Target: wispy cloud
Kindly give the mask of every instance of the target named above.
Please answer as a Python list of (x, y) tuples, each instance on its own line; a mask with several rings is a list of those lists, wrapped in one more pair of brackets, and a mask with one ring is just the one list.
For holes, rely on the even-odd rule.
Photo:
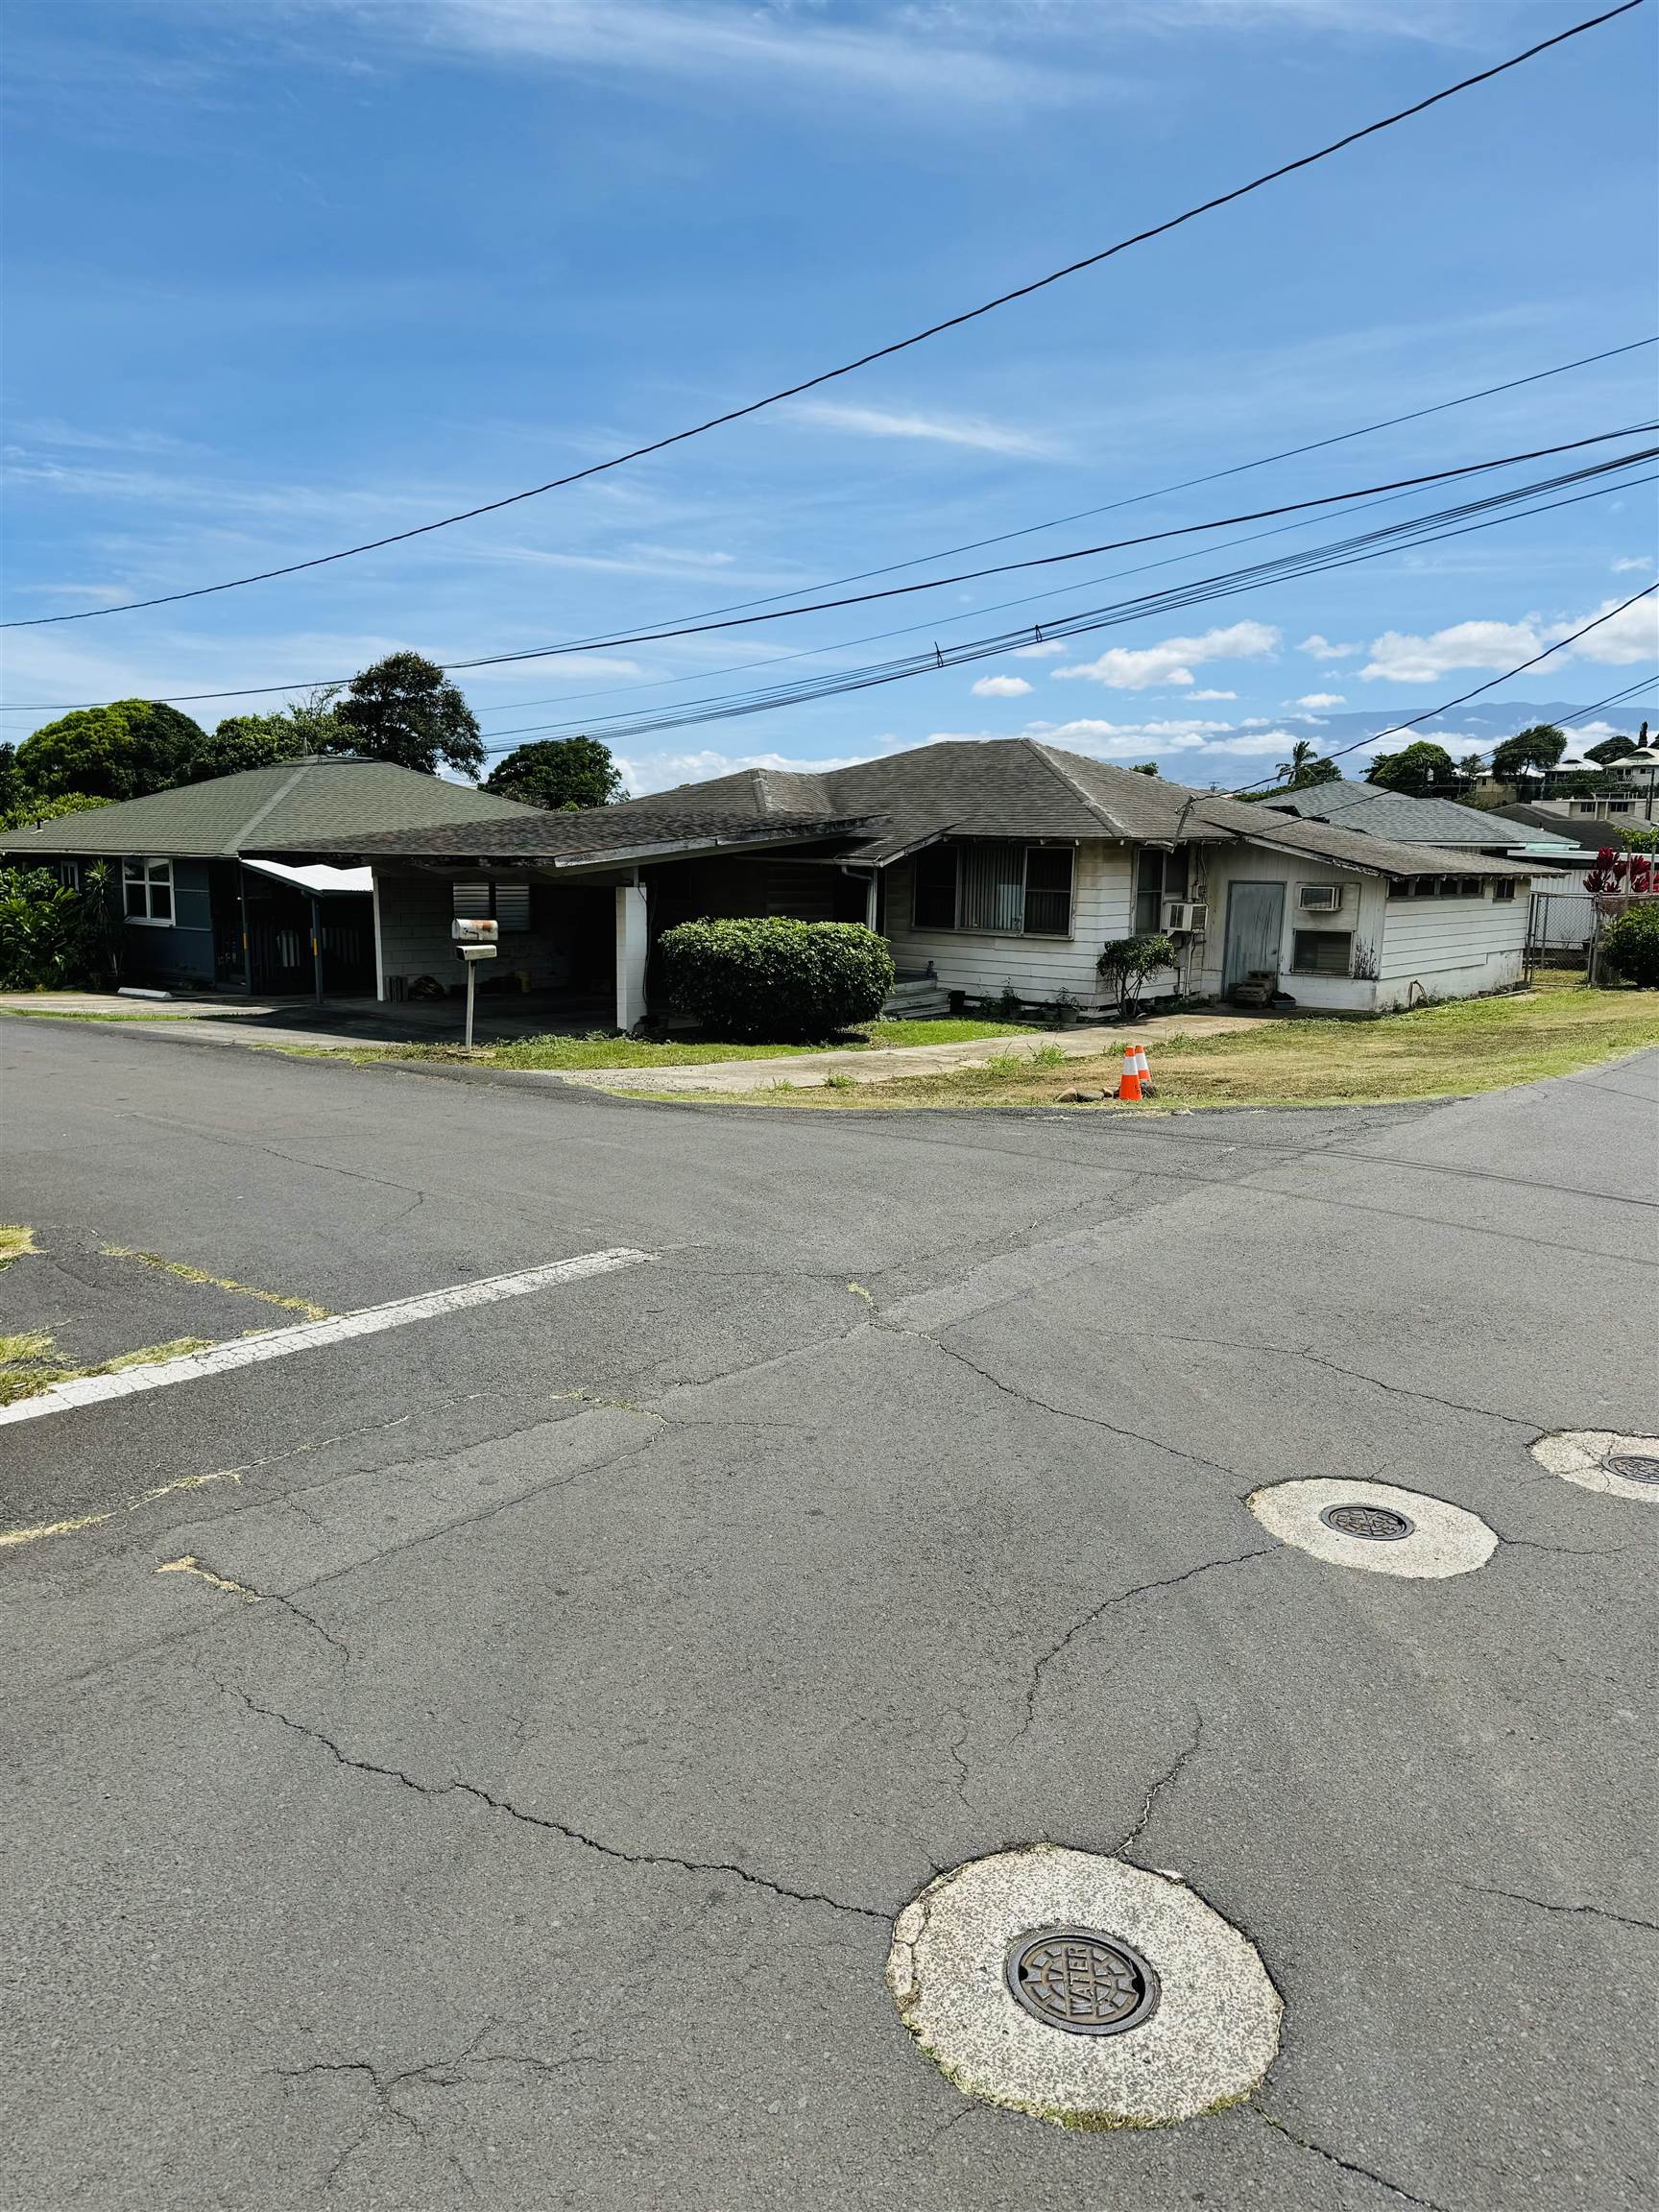
[(972, 695), (988, 698), (1017, 698), (1029, 694), (1033, 688), (1030, 683), (1018, 676), (993, 675), (978, 679), (971, 686)]
[(1302, 640), (1297, 650), (1319, 661), (1327, 661), (1353, 657), (1364, 649), (1361, 642), (1334, 642), (1315, 632)]
[(1211, 661), (1260, 657), (1275, 651), (1281, 641), (1278, 630), (1259, 622), (1245, 621), (1192, 637), (1169, 638), (1147, 648), (1111, 648), (1093, 661), (1055, 669), (1056, 680), (1083, 678), (1115, 689), (1141, 689), (1162, 685), (1190, 685), (1194, 682), (1192, 667)]
[(793, 420), (857, 436), (932, 442), (995, 453), (1038, 458), (1053, 458), (1058, 450), (1050, 442), (1031, 432), (978, 418), (907, 412), (833, 401), (801, 401), (784, 410)]
[(1339, 707), (1344, 704), (1344, 695), (1326, 692), (1312, 692), (1291, 701), (1292, 706), (1307, 712), (1317, 713), (1324, 709)]
[(433, 57), (457, 53), (622, 76), (713, 80), (726, 91), (755, 80), (774, 88), (946, 104), (972, 101), (993, 107), (1096, 98), (1111, 87), (1097, 53), (1068, 51), (1040, 60), (998, 14), (961, 8), (908, 7), (861, 22), (834, 21), (816, 11), (785, 5), (652, 4), (652, 0), (404, 0), (397, 7), (334, 0), (371, 35)]

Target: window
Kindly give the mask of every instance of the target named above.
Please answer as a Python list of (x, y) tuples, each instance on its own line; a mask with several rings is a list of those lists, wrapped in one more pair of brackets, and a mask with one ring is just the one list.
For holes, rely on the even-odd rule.
[(60, 884), (69, 889), (79, 891), (82, 886), (81, 863), (78, 859), (62, 858), (49, 863), (50, 871)]
[(915, 860), (912, 921), (916, 930), (961, 930), (1011, 935), (1070, 936), (1073, 854), (1071, 847), (1030, 847), (1009, 841), (976, 840), (935, 845), (921, 852)]
[(1164, 902), (1167, 900), (1187, 900), (1189, 888), (1189, 854), (1185, 849), (1166, 852), (1143, 847), (1138, 855), (1134, 928), (1138, 936), (1162, 932)]
[(123, 860), (124, 913), (130, 921), (167, 926), (174, 920), (172, 861), (168, 858), (147, 857), (129, 857)]
[(953, 929), (956, 926), (957, 872), (957, 848), (948, 844), (936, 844), (917, 854), (914, 867), (913, 926), (918, 929)]
[(1516, 896), (1516, 879), (1511, 878), (1503, 878), (1493, 880), (1493, 898), (1496, 902), (1513, 902)]
[(1069, 848), (1031, 848), (1026, 851), (1023, 934), (1069, 937), (1071, 926), (1072, 851)]
[(1292, 970), (1298, 974), (1347, 976), (1351, 972), (1353, 937), (1351, 932), (1312, 930), (1296, 930), (1293, 935)]
[(480, 920), (493, 918), (497, 921), (500, 935), (528, 932), (531, 927), (531, 893), (529, 884), (491, 881), (456, 882), (452, 885), (452, 911), (455, 919)]

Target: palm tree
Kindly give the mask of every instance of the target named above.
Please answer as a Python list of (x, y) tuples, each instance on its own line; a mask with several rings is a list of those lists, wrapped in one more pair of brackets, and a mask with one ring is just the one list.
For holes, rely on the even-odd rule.
[(1290, 760), (1277, 764), (1276, 777), (1294, 782), (1313, 761), (1316, 752), (1315, 744), (1308, 738), (1294, 741)]

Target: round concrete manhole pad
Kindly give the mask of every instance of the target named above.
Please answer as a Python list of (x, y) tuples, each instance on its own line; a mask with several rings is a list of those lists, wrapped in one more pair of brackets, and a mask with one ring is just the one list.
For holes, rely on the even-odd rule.
[(1659, 1503), (1659, 1437), (1631, 1435), (1603, 1431), (1568, 1431), (1541, 1438), (1530, 1447), (1533, 1455), (1547, 1470), (1594, 1492)]
[(1442, 1578), (1467, 1573), (1483, 1565), (1497, 1547), (1497, 1536), (1479, 1516), (1450, 1503), (1383, 1483), (1314, 1479), (1292, 1480), (1260, 1489), (1246, 1500), (1250, 1509), (1273, 1536), (1333, 1564), (1410, 1578)]
[(1282, 2002), (1255, 1950), (1243, 1936), (1180, 1882), (1105, 1857), (1040, 1843), (974, 1861), (940, 1877), (898, 1915), (886, 1975), (904, 2025), (956, 2087), (993, 2104), (1073, 2127), (1161, 2126), (1239, 2103), (1259, 2084), (1277, 2053)]

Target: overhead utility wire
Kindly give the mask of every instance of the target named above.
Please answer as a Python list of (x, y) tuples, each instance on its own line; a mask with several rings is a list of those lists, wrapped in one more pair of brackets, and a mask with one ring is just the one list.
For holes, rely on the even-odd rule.
[[(1325, 756), (1333, 761), (1394, 734), (1402, 733), (1491, 690), (1555, 655), (1659, 590), (1659, 582), (1637, 592), (1524, 661), (1470, 690), (1408, 719), (1392, 724)], [(1258, 790), (1271, 791), (1273, 783), (1241, 786), (1225, 795), (1238, 797)]]
[[(1409, 491), (1518, 465), (1659, 429), (1656, 420), (1558, 445), (1258, 510), (1074, 549), (826, 600), (799, 602), (765, 613), (614, 635), (581, 645), (568, 642), (445, 661), (442, 665), (448, 674), (605, 648), (666, 641), (919, 593), (1021, 570), (1048, 567), (1108, 552), (1234, 527), (1239, 524)], [(338, 685), (349, 680), (332, 676), (274, 685), (163, 696), (172, 704), (186, 705), (209, 700), (260, 696), (311, 686)], [(68, 711), (88, 702), (41, 704), (14, 711)]]
[[(1247, 462), (1066, 515), (809, 586), (795, 589), (822, 591), (897, 572), (931, 560), (944, 560), (1166, 496), (1270, 466), (1496, 396), (1658, 344), (1659, 337), (1649, 337), (1403, 414)], [(684, 619), (694, 621), (773, 604), (794, 593), (779, 592), (704, 610)], [(573, 648), (593, 640), (571, 640)]]
[(22, 627), (91, 619), (221, 592), (326, 565), (414, 539), (605, 473), (779, 404), (966, 325), (1248, 196), (1494, 79), (1643, 5), (1645, 0), (1620, 0), (1620, 5), (1573, 25), (1509, 58), (1146, 228), (909, 335), (676, 432), (539, 485), (379, 539), (224, 582), (108, 607), (10, 622), (0, 627)]
[[(1649, 448), (1613, 460), (1359, 536), (1118, 603), (1025, 628), (852, 671), (832, 672), (787, 685), (714, 700), (699, 709), (690, 705), (661, 716), (634, 718), (608, 734), (624, 736), (726, 719), (848, 692), (1002, 655), (1031, 641), (1051, 642), (1248, 591), (1297, 575), (1319, 572), (1373, 559), (1397, 544), (1431, 542), (1492, 524), (1466, 519), (1563, 486), (1620, 471), (1659, 456), (1659, 448)], [(1568, 499), (1519, 511), (1523, 517), (1623, 488), (1632, 480), (1623, 478)], [(623, 723), (623, 716), (606, 718), (607, 723)]]
[[(919, 565), (926, 561), (947, 559), (1158, 498), (1269, 466), (1495, 396), (1659, 343), (1657, 336), (1620, 346), (1509, 381), (1455, 397), (1451, 399), (1190, 479), (1019, 528), (805, 587), (707, 609), (680, 618), (688, 622), (774, 604), (804, 589), (823, 591)], [(480, 713), (521, 711), (543, 706), (564, 706), (625, 692), (662, 687), (726, 673), (740, 673), (747, 664), (734, 664), (732, 668), (704, 671), (529, 701), (496, 702), (479, 709)], [(773, 656), (766, 664), (838, 650), (832, 646)], [(573, 650), (589, 646), (590, 639), (567, 639)], [(972, 612), (943, 620), (972, 619)], [(878, 635), (902, 635), (898, 630)], [(0, 712), (17, 710), (0, 707)], [(870, 642), (867, 638), (848, 642)]]
[[(921, 633), (935, 637), (946, 626), (982, 619), (987, 615), (1054, 600), (1056, 589), (1049, 588), (1003, 600), (844, 640), (830, 646), (781, 654), (759, 663), (737, 663), (663, 681), (682, 684), (732, 674), (767, 675), (780, 664), (793, 661), (821, 659), (860, 646)], [(1298, 531), (1324, 517), (1309, 515), (1266, 530), (1250, 532), (1204, 548), (1190, 547), (1160, 559), (1068, 581), (1066, 592), (1082, 592), (1103, 584), (1143, 574)], [(487, 733), (486, 753), (493, 756), (512, 749), (498, 740), (601, 729), (613, 724), (644, 722), (650, 727), (660, 726), (650, 719), (653, 709), (634, 708), (597, 714), (591, 712), (541, 724)], [(1013, 636), (1013, 647), (1056, 640), (1060, 626), (1071, 617), (1067, 613), (1056, 613)], [(752, 695), (763, 698), (775, 695), (785, 702), (802, 695), (802, 685), (833, 683), (838, 672), (830, 670), (763, 690), (757, 685)], [(665, 706), (663, 711), (671, 714), (719, 699), (750, 696), (750, 693), (708, 695)], [(1209, 594), (1201, 590), (1198, 599), (1187, 603), (1172, 594), (1152, 594), (1144, 603), (1149, 607), (1162, 596), (1161, 612), (1175, 612), (1184, 604), (1201, 604)], [(1410, 492), (1386, 494), (1349, 510), (1351, 516), (1415, 496)], [(613, 686), (610, 696), (661, 687), (658, 684)], [(574, 694), (572, 699), (546, 704), (572, 704), (576, 698), (606, 697), (607, 693)], [(1234, 572), (1263, 575), (1278, 565), (1270, 562), (1259, 569)], [(908, 663), (901, 659), (885, 664), (902, 668)], [(936, 665), (931, 651), (925, 658), (926, 666)], [(1140, 600), (1120, 603), (1127, 606), (1141, 606)]]
[(1102, 554), (1326, 507), (1445, 482), (1659, 429), (1659, 421), (1650, 421), (1554, 445), (1302, 500), (1046, 555), (1029, 557), (836, 598), (797, 602), (766, 612), (610, 635), (580, 647), (564, 643), (446, 663), (448, 669), (463, 670), (526, 660), (563, 657), (575, 652), (668, 641), (684, 637), (742, 628), (952, 587), (1016, 571), (1054, 566)]

